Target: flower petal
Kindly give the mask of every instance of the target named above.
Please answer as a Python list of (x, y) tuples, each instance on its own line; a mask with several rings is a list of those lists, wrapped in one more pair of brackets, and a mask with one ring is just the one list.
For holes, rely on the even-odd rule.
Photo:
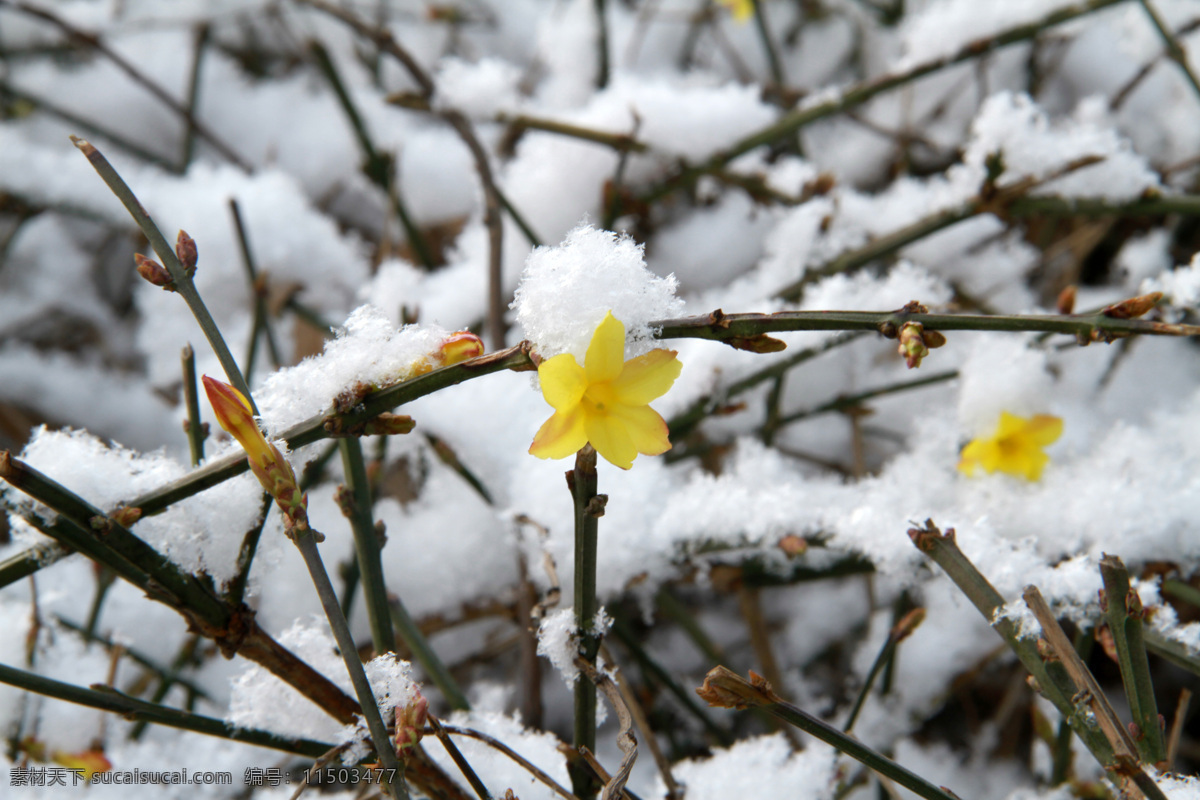
[(585, 413), (584, 424), (587, 439), (598, 453), (611, 463), (623, 469), (629, 469), (638, 452), (624, 421), (611, 413)]
[(574, 356), (568, 353), (563, 353), (542, 362), (538, 368), (538, 375), (544, 398), (557, 411), (564, 412), (569, 411), (577, 406), (587, 387), (587, 381), (584, 370), (577, 362)]
[(647, 405), (631, 405), (617, 404), (610, 409), (610, 413), (623, 424), (633, 444), (639, 453), (647, 455), (660, 455), (671, 448), (667, 424), (660, 414)]
[(599, 325), (594, 333), (586, 354), (584, 369), (588, 383), (594, 383), (614, 380), (621, 373), (624, 363), (625, 327), (609, 311)]
[(577, 407), (567, 412), (556, 412), (543, 424), (535, 436), (528, 453), (543, 459), (559, 459), (574, 454), (589, 441), (584, 428), (584, 412)]
[(974, 475), (977, 469), (982, 468), (989, 473), (995, 472), (1000, 463), (1001, 457), (1000, 449), (994, 438), (982, 438), (971, 441), (962, 451), (957, 468), (967, 475)]
[(1063, 429), (1063, 422), (1061, 418), (1051, 415), (1039, 414), (1033, 416), (1027, 423), (1024, 433), (1032, 442), (1040, 447), (1045, 447), (1055, 442), (1061, 436)]
[(1006, 453), (999, 466), (1000, 470), (1008, 474), (1021, 475), (1031, 481), (1039, 480), (1044, 468), (1049, 461), (1049, 457), (1039, 449), (1030, 445), (1021, 448), (1019, 452)]
[(676, 350), (657, 349), (626, 362), (622, 371), (611, 383), (611, 387), (618, 401), (631, 406), (644, 405), (661, 396), (669, 390), (682, 370), (682, 363), (678, 360)]
[(236, 439), (253, 461), (264, 461), (270, 459), (269, 447), (254, 418), (248, 402), (242, 394), (232, 386), (204, 375), (202, 381), (209, 400), (219, 424)]

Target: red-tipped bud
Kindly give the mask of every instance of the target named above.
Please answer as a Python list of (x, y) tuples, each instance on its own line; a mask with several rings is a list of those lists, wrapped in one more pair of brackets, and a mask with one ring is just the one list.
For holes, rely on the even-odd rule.
[(186, 232), (180, 230), (178, 234), (175, 249), (176, 255), (187, 273), (189, 277), (193, 276), (196, 269), (198, 254), (196, 243)]
[(1056, 306), (1058, 313), (1065, 315), (1069, 315), (1073, 313), (1077, 292), (1077, 288), (1073, 283), (1063, 288), (1059, 294), (1057, 299)]
[(926, 616), (926, 609), (922, 607), (918, 607), (913, 609), (906, 614), (896, 623), (891, 632), (891, 636), (895, 642), (899, 642), (911, 635), (920, 625), (924, 620)]
[(1116, 319), (1136, 319), (1154, 308), (1163, 296), (1163, 292), (1152, 292), (1152, 293), (1128, 299), (1102, 309), (1101, 313), (1105, 316)]
[(142, 515), (142, 509), (138, 507), (126, 506), (120, 506), (108, 515), (111, 519), (123, 527), (128, 528), (138, 521)]
[(139, 275), (152, 284), (170, 291), (174, 291), (174, 282), (167, 270), (155, 261), (140, 254), (134, 254), (137, 271)]

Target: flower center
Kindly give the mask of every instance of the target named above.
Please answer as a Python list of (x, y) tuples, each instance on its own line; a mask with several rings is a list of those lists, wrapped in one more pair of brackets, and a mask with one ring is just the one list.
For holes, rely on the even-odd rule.
[(598, 413), (606, 413), (617, 401), (609, 381), (591, 384), (586, 388), (582, 401), (588, 410)]

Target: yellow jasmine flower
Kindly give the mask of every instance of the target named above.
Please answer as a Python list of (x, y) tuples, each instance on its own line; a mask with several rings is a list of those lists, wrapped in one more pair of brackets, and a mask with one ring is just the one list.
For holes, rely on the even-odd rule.
[(980, 466), (989, 473), (999, 471), (1016, 476), (1022, 476), (1031, 481), (1038, 480), (1050, 458), (1041, 450), (1057, 440), (1061, 436), (1063, 425), (1062, 419), (1051, 415), (1039, 414), (1027, 419), (1002, 411), (998, 427), (991, 436), (978, 438), (970, 442), (962, 451), (958, 469), (968, 475), (973, 475)]
[(740, 23), (744, 22), (752, 16), (754, 12), (754, 5), (753, 0), (719, 0), (719, 4), (726, 7), (730, 10), (735, 21)]
[(250, 468), (265, 490), (272, 495), (290, 524), (304, 528), (307, 524), (306, 510), (307, 498), (301, 491), (291, 466), (276, 447), (265, 439), (254, 418), (250, 404), (236, 388), (204, 375), (202, 379), (206, 393), (219, 424), (236, 439), (246, 452)]
[(76, 753), (68, 753), (61, 751), (55, 751), (52, 756), (53, 761), (79, 773), (85, 782), (90, 782), (93, 775), (98, 772), (107, 772), (112, 769), (112, 765), (101, 750), (93, 749)]
[(590, 443), (606, 460), (623, 469), (629, 469), (638, 454), (657, 455), (670, 450), (667, 425), (661, 416), (647, 405), (670, 389), (682, 368), (674, 350), (657, 349), (628, 361), (624, 360), (625, 327), (609, 311), (598, 326), (587, 349), (584, 366), (580, 366), (572, 354), (564, 353), (543, 361), (537, 369), (544, 397), (556, 411), (539, 429), (528, 452), (540, 458), (557, 459), (571, 455)]

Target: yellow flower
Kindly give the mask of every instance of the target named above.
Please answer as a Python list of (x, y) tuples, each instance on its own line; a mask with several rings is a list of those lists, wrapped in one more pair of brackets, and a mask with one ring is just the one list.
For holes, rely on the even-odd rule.
[(995, 434), (971, 441), (962, 451), (958, 469), (968, 475), (973, 475), (980, 466), (989, 473), (999, 471), (1037, 481), (1050, 458), (1041, 450), (1057, 440), (1061, 436), (1063, 424), (1061, 419), (1051, 415), (1039, 414), (1027, 419), (1003, 411)]
[(544, 398), (556, 411), (537, 433), (528, 452), (538, 457), (556, 459), (571, 455), (590, 442), (597, 452), (610, 462), (623, 469), (629, 469), (638, 454), (657, 455), (671, 449), (666, 422), (648, 404), (668, 391), (683, 368), (673, 350), (657, 349), (628, 361), (624, 360), (625, 328), (609, 311), (597, 328), (586, 352), (585, 366), (580, 366), (572, 354), (564, 353), (542, 361), (538, 371)]
[(734, 19), (739, 23), (744, 22), (752, 16), (754, 12), (754, 5), (753, 0), (719, 0), (719, 4), (728, 8), (731, 12)]
[(246, 452), (250, 468), (265, 490), (274, 497), (282, 512), (292, 524), (306, 527), (306, 497), (302, 494), (291, 466), (276, 447), (265, 439), (254, 418), (251, 407), (245, 397), (236, 388), (205, 375), (201, 378), (219, 424), (236, 439)]
[(61, 751), (55, 751), (52, 755), (53, 761), (79, 773), (85, 782), (90, 782), (93, 775), (98, 772), (106, 772), (112, 769), (112, 765), (101, 750), (93, 749), (76, 753), (68, 753)]

